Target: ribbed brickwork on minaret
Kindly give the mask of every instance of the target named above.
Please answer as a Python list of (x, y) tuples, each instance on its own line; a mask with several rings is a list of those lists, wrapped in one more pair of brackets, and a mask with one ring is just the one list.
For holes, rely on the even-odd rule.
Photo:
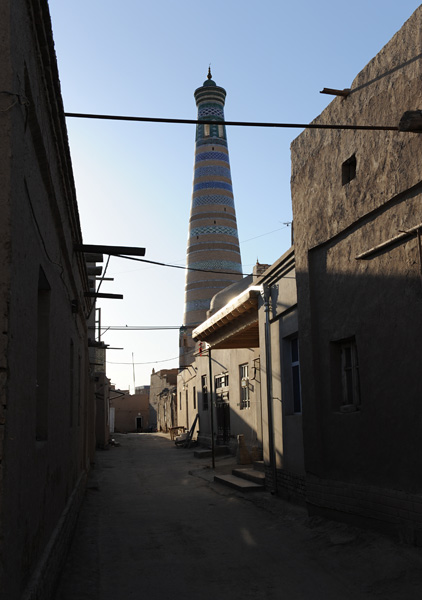
[(187, 270), (186, 278), (184, 324), (186, 332), (181, 337), (180, 359), (183, 366), (193, 361), (191, 331), (206, 319), (211, 299), (217, 292), (242, 278), (241, 260), (234, 203), (226, 131), (224, 124), (224, 108), (226, 92), (213, 81), (209, 72), (207, 80), (194, 94), (198, 110), (198, 120), (212, 121), (212, 124), (198, 124), (196, 128), (196, 142), (192, 200), (187, 248), (187, 267), (198, 270)]

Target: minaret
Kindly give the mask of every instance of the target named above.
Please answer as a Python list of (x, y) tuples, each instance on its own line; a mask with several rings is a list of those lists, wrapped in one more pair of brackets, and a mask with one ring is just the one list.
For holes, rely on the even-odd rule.
[(211, 124), (198, 124), (196, 128), (196, 138), (193, 188), (187, 248), (187, 270), (186, 275), (184, 325), (180, 339), (180, 366), (186, 366), (194, 360), (193, 353), (192, 330), (206, 319), (211, 299), (217, 292), (242, 278), (242, 270), (226, 133), (224, 122), (224, 108), (226, 91), (213, 82), (210, 68), (207, 79), (202, 86), (195, 90), (194, 95), (198, 109), (198, 121), (212, 121)]

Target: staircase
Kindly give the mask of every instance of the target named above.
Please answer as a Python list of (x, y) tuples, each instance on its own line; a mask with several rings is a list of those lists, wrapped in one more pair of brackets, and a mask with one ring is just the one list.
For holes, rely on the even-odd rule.
[(265, 484), (264, 461), (255, 461), (252, 467), (234, 468), (231, 474), (223, 475), (214, 475), (214, 481), (233, 488), (239, 491), (245, 492), (256, 491), (263, 491), (265, 488)]

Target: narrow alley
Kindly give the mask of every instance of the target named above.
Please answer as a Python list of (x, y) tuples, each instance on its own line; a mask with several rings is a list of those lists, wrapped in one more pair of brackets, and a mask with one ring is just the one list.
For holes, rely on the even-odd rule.
[[(420, 550), (394, 542), (384, 536), (317, 518), (309, 518), (304, 508), (294, 506), (266, 492), (240, 493), (215, 482), (207, 460), (194, 458), (194, 450), (178, 448), (163, 434), (130, 434), (114, 436), (119, 445), (97, 453), (70, 553), (56, 595), (56, 600), (129, 600), (133, 598), (163, 599), (167, 597), (175, 599), (275, 599), (344, 600), (362, 598), (375, 598), (409, 600), (420, 596), (422, 588), (422, 558)], [(217, 459), (216, 473), (229, 472), (236, 460), (232, 457)]]

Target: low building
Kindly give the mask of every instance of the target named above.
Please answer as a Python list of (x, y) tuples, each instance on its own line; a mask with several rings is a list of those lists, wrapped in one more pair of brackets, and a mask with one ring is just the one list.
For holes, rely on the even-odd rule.
[(172, 386), (169, 388), (165, 388), (159, 393), (159, 397), (157, 405), (157, 431), (169, 432), (173, 428), (178, 427), (177, 400), (177, 386)]
[(213, 297), (207, 320), (193, 331), (193, 338), (196, 343), (195, 358), (193, 363), (181, 371), (178, 377), (178, 403), (179, 425), (184, 425), (187, 429), (191, 428), (197, 415), (196, 431), (200, 443), (204, 445), (212, 445), (213, 437), (216, 444), (228, 446), (232, 452), (236, 452), (238, 435), (242, 435), (247, 450), (256, 457), (262, 454), (261, 368), (260, 363), (258, 321), (258, 304), (259, 290), (254, 285), (254, 281), (266, 266), (257, 264), (254, 270), (255, 274), (229, 286)]
[[(177, 378), (178, 369), (164, 369), (156, 372), (153, 368), (150, 381), (149, 410), (149, 425), (152, 430), (158, 430), (164, 426), (164, 422), (168, 423), (168, 417), (175, 421), (176, 426), (178, 422), (177, 415), (177, 405), (176, 408), (176, 414), (173, 414), (172, 418), (166, 409), (166, 417), (164, 420), (164, 407), (166, 395), (162, 396), (164, 390), (172, 390), (177, 382)], [(161, 405), (160, 418), (158, 414), (159, 410), (159, 405)]]
[(296, 285), (295, 254), (293, 246), (261, 275), (256, 283), (261, 289), (258, 308), (259, 324), (259, 345), (260, 349), (263, 434), (264, 459), (267, 487), (287, 499), (303, 503), (305, 499), (305, 477), (302, 424), (302, 402), (300, 378), (300, 352), (298, 332), (298, 313)]
[[(196, 381), (201, 380), (208, 384), (209, 378), (206, 361), (211, 364), (213, 392), (203, 385), (199, 397), (206, 404), (207, 416), (213, 412), (215, 441), (232, 445), (232, 451), (237, 447), (237, 436), (241, 435), (252, 461), (263, 454), (267, 487), (286, 498), (301, 502), (305, 501), (305, 473), (304, 469), (298, 328), (294, 248), (292, 247), (275, 264), (255, 269), (255, 278), (244, 281), (249, 286), (232, 299), (229, 287), (225, 292), (228, 301), (192, 333), (198, 344), (206, 343), (205, 357), (197, 356), (193, 365), (196, 370)], [(199, 402), (200, 420), (200, 440), (210, 442), (209, 425), (210, 419), (204, 418), (203, 406)], [(229, 427), (230, 435), (225, 435), (224, 427)], [(222, 366), (226, 367), (223, 373), (218, 373)]]
[(148, 390), (142, 390), (142, 393), (138, 393), (133, 395), (127, 394), (121, 394), (117, 395), (115, 392), (111, 394), (110, 404), (113, 409), (114, 415), (114, 432), (119, 433), (143, 432), (149, 430), (149, 394)]

